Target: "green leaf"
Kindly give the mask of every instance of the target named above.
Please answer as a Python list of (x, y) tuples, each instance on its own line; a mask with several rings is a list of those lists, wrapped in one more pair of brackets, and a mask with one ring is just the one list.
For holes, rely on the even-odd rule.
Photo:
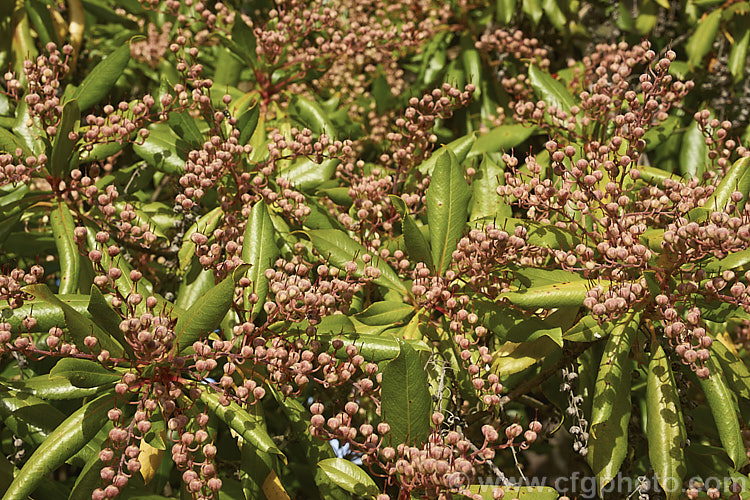
[(638, 165), (638, 169), (640, 173), (640, 180), (649, 185), (657, 185), (663, 187), (664, 180), (668, 179), (685, 184), (687, 183), (687, 180), (677, 175), (654, 167), (642, 166)]
[(5, 427), (28, 443), (35, 447), (40, 445), (48, 436), (67, 417), (60, 410), (38, 397), (26, 393), (14, 391), (0, 391), (0, 416)]
[(629, 357), (632, 343), (639, 325), (641, 313), (630, 314), (628, 320), (617, 326), (609, 336), (605, 346), (596, 381), (592, 404), (591, 430), (587, 460), (598, 479), (599, 490), (615, 478), (627, 454), (628, 448), (628, 425), (631, 413), (631, 381), (632, 363)]
[(422, 174), (432, 175), (437, 161), (442, 151), (446, 149), (454, 153), (459, 164), (463, 164), (464, 160), (470, 156), (476, 139), (476, 133), (471, 133), (454, 140), (446, 145), (445, 145), (439, 150), (435, 152), (427, 159), (420, 164), (417, 168)]
[(746, 65), (748, 50), (748, 46), (750, 43), (750, 26), (746, 23), (737, 23), (737, 29), (732, 34), (734, 41), (728, 59), (727, 65), (734, 79), (734, 83), (739, 83), (743, 78)]
[(401, 350), (399, 356), (387, 364), (383, 371), (381, 391), (381, 408), (383, 420), (390, 425), (391, 430), (389, 435), (391, 446), (395, 446), (402, 443), (419, 445), (424, 442), (430, 431), (431, 398), (428, 387), (426, 372), (417, 352), (408, 343), (401, 343)]
[(711, 352), (711, 357), (716, 356), (721, 366), (721, 372), (726, 377), (726, 381), (735, 393), (746, 399), (750, 399), (750, 371), (743, 361), (738, 357), (736, 353), (729, 349), (719, 339), (715, 339), (709, 348)]
[(334, 136), (337, 131), (318, 103), (297, 94), (293, 94), (289, 106), (290, 115), (303, 126), (308, 128), (318, 135), (323, 134)]
[(516, 0), (496, 0), (495, 19), (499, 25), (504, 26), (508, 25), (511, 21), (516, 10)]
[(688, 63), (693, 67), (701, 67), (705, 56), (710, 52), (714, 41), (718, 32), (722, 13), (722, 9), (719, 8), (702, 18), (693, 34), (688, 40), (685, 47), (688, 57)]
[(471, 221), (476, 221), (481, 219), (490, 220), (502, 219), (511, 215), (511, 208), (505, 201), (505, 199), (497, 194), (497, 189), (501, 184), (504, 173), (503, 168), (492, 160), (489, 155), (484, 155), (476, 174), (473, 178), (471, 185), (472, 195), (469, 219)]
[(467, 211), (471, 193), (462, 169), (454, 153), (449, 150), (442, 150), (438, 155), (435, 168), (426, 193), (427, 217), (430, 230), (430, 242), (433, 262), (438, 273), (442, 274), (449, 267), (453, 252), (456, 248), (457, 243), (463, 234), (467, 218)]
[[(23, 288), (24, 291), (35, 296), (36, 300), (45, 301), (57, 305), (62, 309), (65, 318), (65, 322), (70, 334), (71, 339), (82, 353), (88, 351), (94, 354), (99, 354), (101, 349), (106, 349), (112, 357), (120, 357), (123, 352), (122, 346), (108, 333), (104, 331), (90, 319), (78, 312), (53, 294), (46, 285), (40, 284), (35, 285), (29, 285)], [(91, 350), (84, 345), (84, 341), (87, 336), (94, 336), (98, 341), (97, 345)]]
[(73, 94), (73, 98), (78, 100), (78, 106), (81, 112), (87, 110), (106, 96), (111, 88), (126, 68), (130, 59), (130, 44), (128, 43), (118, 48), (110, 54), (92, 69), (81, 83)]
[(537, 127), (518, 124), (501, 125), (492, 129), (485, 134), (480, 136), (474, 143), (467, 156), (469, 158), (486, 153), (508, 152), (513, 148), (523, 143), (530, 137), (539, 133), (539, 129)]
[(75, 241), (74, 236), (75, 223), (67, 203), (61, 200), (57, 200), (52, 206), (52, 209), (49, 215), (50, 219), (50, 223), (55, 241), (60, 262), (60, 268), (61, 272), (59, 290), (59, 294), (68, 294), (75, 293), (78, 288), (78, 284), (81, 258), (78, 251), (78, 247)]
[(699, 127), (697, 122), (693, 121), (683, 135), (682, 140), (682, 146), (680, 150), (680, 173), (687, 178), (695, 178), (702, 179), (703, 173), (706, 171), (708, 158), (708, 148), (705, 143), (704, 136)]
[(257, 59), (256, 48), (257, 42), (252, 28), (245, 23), (241, 16), (236, 16), (235, 19), (231, 34), (231, 40), (236, 44), (237, 50), (241, 51), (241, 56), (244, 61), (250, 63), (251, 67), (254, 66)]
[(39, 376), (14, 382), (0, 382), (0, 386), (4, 385), (22, 392), (30, 394), (45, 400), (67, 400), (78, 399), (92, 396), (101, 390), (99, 387), (87, 388), (77, 387), (69, 380), (63, 377), (51, 377), (48, 375), (41, 375)]
[(14, 155), (16, 150), (17, 149), (21, 149), (24, 156), (29, 156), (31, 153), (27, 145), (19, 138), (11, 132), (4, 128), (0, 128), (0, 150), (5, 151)]
[(189, 145), (180, 139), (168, 125), (164, 123), (156, 123), (149, 126), (149, 135), (145, 140), (137, 142), (133, 145), (133, 151), (150, 165), (159, 170), (169, 174), (181, 175), (184, 173), (185, 163), (183, 155), (179, 154), (181, 152), (186, 153), (189, 149)]
[(532, 24), (536, 27), (539, 23), (543, 14), (543, 11), (539, 0), (522, 0), (522, 11), (532, 20)]
[(244, 275), (250, 265), (241, 265), (220, 283), (206, 293), (183, 314), (179, 317), (174, 329), (178, 347), (178, 352), (181, 352), (202, 337), (214, 331), (219, 325), (224, 317), (230, 309), (234, 301), (235, 285)]
[[(483, 82), (482, 77), (482, 63), (479, 52), (475, 47), (473, 38), (466, 33), (461, 39), (461, 59), (468, 83), (475, 85), (475, 90), (473, 95), (473, 99), (479, 99)], [(497, 0), (500, 1), (515, 2), (515, 0)]]
[(97, 387), (108, 384), (113, 384), (122, 378), (121, 374), (107, 369), (97, 362), (85, 359), (71, 358), (63, 358), (55, 364), (49, 373), (50, 377), (60, 377), (65, 378), (71, 382), (74, 386), (85, 388)]
[(560, 351), (562, 347), (562, 329), (558, 326), (554, 326), (536, 317), (532, 317), (517, 324), (509, 329), (501, 346), (492, 353), (492, 373), (504, 377), (527, 369), (556, 351)]
[(265, 430), (260, 422), (237, 404), (233, 402), (226, 406), (221, 404), (219, 395), (205, 387), (201, 392), (200, 398), (206, 405), (209, 411), (216, 416), (242, 437), (242, 439), (260, 451), (266, 453), (270, 453), (275, 455), (286, 464), (286, 458)]
[(252, 309), (252, 317), (256, 316), (261, 311), (268, 293), (268, 280), (265, 276), (265, 271), (271, 267), (279, 254), (279, 250), (275, 240), (276, 233), (270, 216), (268, 207), (265, 201), (261, 200), (254, 205), (249, 216), (243, 239), (242, 258), (244, 262), (251, 265), (248, 277), (252, 280), (253, 292), (258, 296), (258, 300)]
[(666, 494), (668, 500), (679, 498), (682, 488), (682, 481), (686, 473), (684, 450), (686, 446), (686, 432), (676, 384), (666, 354), (659, 344), (652, 346), (653, 352), (648, 366), (646, 403), (647, 413), (647, 433), (649, 458), (659, 484)]
[(26, 12), (42, 45), (45, 45), (51, 42), (59, 43), (52, 21), (50, 13), (47, 6), (39, 0), (24, 0)]
[(244, 145), (248, 142), (253, 135), (258, 125), (260, 114), (260, 106), (256, 104), (242, 113), (237, 119), (237, 123), (236, 127), (240, 130), (239, 144)]
[(736, 161), (730, 168), (713, 193), (702, 206), (691, 210), (688, 215), (693, 220), (697, 219), (690, 214), (698, 213), (699, 209), (708, 210), (724, 210), (731, 202), (731, 195), (734, 191), (738, 191), (743, 194), (743, 199), (737, 204), (737, 209), (740, 213), (743, 209), (750, 191), (750, 157), (745, 157)]
[[(353, 261), (357, 263), (358, 268), (354, 275), (361, 276), (365, 266), (361, 258), (367, 251), (364, 246), (350, 238), (347, 234), (342, 231), (334, 229), (322, 229), (306, 231), (313, 245), (323, 258), (327, 258), (334, 266), (343, 269), (347, 262)], [(392, 268), (383, 260), (375, 256), (368, 265), (373, 265), (379, 269), (381, 273), (373, 282), (391, 289), (404, 295), (409, 295), (406, 287)]]
[(431, 269), (434, 267), (430, 245), (414, 219), (408, 212), (405, 202), (399, 197), (395, 195), (390, 195), (391, 202), (402, 217), (402, 233), (404, 237), (407, 253), (412, 260), (416, 262), (423, 262)]
[(542, 0), (542, 7), (547, 17), (553, 25), (558, 30), (562, 31), (565, 29), (566, 21), (565, 15), (560, 8), (556, 0)]
[(414, 312), (414, 307), (408, 304), (402, 302), (390, 301), (382, 301), (371, 304), (367, 309), (353, 316), (360, 322), (370, 326), (385, 325), (395, 325), (404, 321), (410, 317)]
[(545, 101), (548, 106), (553, 106), (568, 113), (575, 102), (573, 96), (568, 92), (564, 84), (550, 76), (547, 72), (543, 71), (532, 64), (529, 68), (529, 81), (537, 96), (541, 99)]
[(46, 477), (87, 444), (98, 432), (107, 421), (107, 411), (114, 407), (116, 397), (112, 394), (106, 394), (84, 405), (58, 426), (29, 458), (4, 495), (2, 500), (25, 500)]
[(174, 112), (170, 113), (167, 122), (176, 135), (184, 140), (192, 147), (197, 149), (203, 145), (204, 139), (204, 134), (202, 134), (195, 119), (186, 111), (180, 113)]
[(288, 180), (294, 188), (303, 191), (309, 191), (314, 190), (333, 177), (337, 166), (340, 161), (336, 159), (325, 160), (321, 163), (317, 163), (311, 159), (303, 158), (298, 162), (283, 169), (279, 173), (280, 177)]
[(71, 159), (75, 146), (75, 142), (69, 138), (69, 133), (73, 131), (76, 123), (80, 118), (80, 112), (78, 102), (74, 99), (66, 102), (63, 106), (61, 118), (57, 128), (57, 132), (53, 139), (51, 156), (48, 165), (49, 172), (55, 178), (61, 178), (68, 173), (70, 167)]
[(379, 492), (378, 487), (367, 472), (350, 461), (339, 458), (329, 458), (319, 462), (318, 465), (324, 472), (336, 485), (353, 494), (361, 497), (372, 498), (376, 497)]
[(706, 398), (706, 402), (712, 413), (719, 435), (721, 443), (737, 470), (741, 469), (748, 461), (744, 444), (740, 429), (740, 423), (736, 410), (736, 402), (723, 375), (719, 361), (710, 356), (705, 362), (710, 372), (708, 379), (699, 379), (700, 385)]
[(589, 281), (582, 279), (567, 281), (554, 284), (531, 287), (519, 292), (509, 292), (501, 293), (498, 297), (506, 299), (513, 304), (524, 308), (533, 310), (541, 308), (547, 309), (561, 307), (582, 305), (587, 292), (592, 286)]

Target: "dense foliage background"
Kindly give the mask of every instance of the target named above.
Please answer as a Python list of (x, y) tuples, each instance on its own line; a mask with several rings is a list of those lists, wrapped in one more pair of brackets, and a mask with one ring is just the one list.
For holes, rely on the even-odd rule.
[(19, 0), (0, 4), (0, 403), (0, 490), (3, 500), (79, 498), (507, 498), (749, 498), (750, 437), (750, 154), (744, 145), (750, 140), (750, 3), (732, 0), (614, 2), (593, 0), (373, 1)]

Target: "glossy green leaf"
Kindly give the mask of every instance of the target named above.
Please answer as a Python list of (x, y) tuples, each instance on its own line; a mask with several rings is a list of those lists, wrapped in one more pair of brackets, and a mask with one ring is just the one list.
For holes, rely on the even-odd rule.
[(506, 124), (494, 128), (485, 134), (480, 136), (474, 143), (467, 156), (469, 158), (480, 155), (484, 153), (510, 152), (511, 149), (520, 145), (530, 137), (538, 133), (539, 129), (535, 127), (518, 124)]
[[(334, 229), (321, 229), (306, 232), (316, 250), (333, 265), (343, 270), (347, 262), (354, 261), (359, 266), (355, 274), (360, 275), (364, 270), (365, 264), (360, 258), (367, 252), (364, 246), (350, 238), (347, 234), (342, 231)], [(391, 289), (404, 295), (409, 295), (406, 287), (388, 263), (375, 256), (368, 265), (373, 265), (379, 269), (381, 273), (373, 282)]]
[(26, 12), (36, 32), (40, 42), (44, 45), (50, 42), (60, 43), (53, 25), (52, 20), (48, 6), (43, 2), (39, 0), (25, 0), (24, 4)]
[(511, 21), (516, 10), (516, 0), (496, 0), (495, 18), (498, 23), (502, 26), (508, 25)]
[(648, 367), (646, 405), (647, 411), (647, 433), (649, 458), (659, 484), (665, 492), (668, 500), (679, 498), (682, 488), (682, 481), (686, 473), (684, 450), (686, 446), (686, 432), (676, 384), (670, 366), (670, 362), (661, 346), (652, 346), (653, 351)]
[(236, 127), (240, 130), (239, 144), (243, 145), (247, 143), (253, 135), (258, 125), (260, 114), (260, 105), (255, 105), (242, 113), (237, 119), (237, 123)]
[(38, 397), (22, 392), (0, 390), (0, 415), (4, 426), (28, 443), (35, 447), (40, 445), (48, 436), (66, 417), (60, 410)]
[(206, 405), (209, 411), (216, 416), (242, 437), (242, 439), (260, 451), (266, 453), (270, 453), (275, 455), (286, 464), (286, 458), (259, 422), (244, 409), (240, 407), (237, 403), (232, 402), (227, 406), (221, 405), (219, 395), (207, 388), (202, 390), (200, 398)]
[(133, 151), (150, 165), (159, 170), (169, 174), (181, 175), (184, 173), (185, 161), (184, 159), (189, 149), (188, 143), (181, 140), (167, 124), (163, 123), (157, 123), (149, 126), (149, 136), (144, 140), (140, 140), (133, 145)]
[(92, 396), (101, 390), (99, 387), (94, 387), (84, 388), (75, 386), (71, 381), (63, 377), (51, 377), (48, 375), (41, 375), (20, 381), (10, 382), (4, 382), (0, 384), (19, 391), (30, 394), (45, 400), (65, 400), (78, 399)]
[(740, 422), (735, 408), (736, 402), (723, 374), (719, 361), (712, 357), (705, 361), (711, 375), (706, 379), (699, 379), (700, 386), (706, 398), (707, 404), (714, 418), (722, 445), (737, 470), (742, 468), (748, 460), (740, 429)]
[(566, 20), (565, 15), (558, 4), (557, 0), (542, 0), (542, 7), (546, 16), (557, 30), (565, 30)]
[(289, 107), (291, 116), (296, 119), (299, 123), (313, 131), (316, 135), (325, 134), (330, 136), (335, 135), (336, 130), (332, 123), (318, 103), (311, 100), (298, 94), (293, 94)]
[[(538, 68), (533, 64), (529, 66), (529, 81), (537, 96), (546, 102), (547, 106), (553, 106), (568, 113), (575, 102), (573, 96), (568, 92), (563, 83), (553, 78), (546, 72)], [(553, 0), (544, 0), (547, 1), (555, 1)]]
[(459, 164), (463, 164), (464, 160), (471, 156), (471, 152), (477, 139), (475, 133), (470, 133), (455, 140), (443, 146), (440, 150), (436, 151), (427, 159), (420, 164), (417, 168), (422, 174), (432, 175), (437, 161), (442, 151), (446, 149), (454, 153)]
[(60, 178), (67, 174), (70, 167), (71, 159), (75, 146), (75, 142), (69, 138), (69, 133), (73, 131), (76, 123), (80, 118), (80, 112), (77, 100), (69, 100), (63, 105), (62, 114), (52, 144), (52, 150), (48, 165), (48, 169), (51, 175), (56, 178)]
[(608, 337), (598, 371), (592, 403), (591, 429), (589, 443), (589, 452), (586, 458), (597, 477), (600, 490), (615, 478), (626, 457), (628, 448), (628, 427), (631, 411), (631, 381), (632, 363), (629, 357), (632, 343), (639, 325), (641, 313), (630, 314), (628, 320), (617, 326)]
[(458, 241), (463, 234), (467, 218), (467, 210), (471, 194), (470, 189), (464, 177), (464, 173), (455, 155), (449, 150), (442, 150), (438, 155), (435, 168), (426, 195), (427, 215), (430, 232), (430, 241), (432, 258), (436, 271), (441, 275), (449, 266)]
[(721, 366), (721, 372), (724, 376), (727, 383), (737, 395), (746, 399), (750, 399), (750, 371), (743, 361), (738, 357), (736, 353), (729, 349), (718, 338), (710, 345), (711, 357), (716, 356)]
[(702, 179), (703, 173), (706, 171), (708, 159), (708, 147), (705, 143), (705, 138), (699, 127), (697, 122), (693, 121), (683, 135), (679, 158), (680, 166), (680, 173), (687, 178), (697, 178)]
[(740, 23), (737, 23), (737, 29), (732, 33), (734, 40), (727, 63), (728, 68), (734, 79), (734, 82), (737, 83), (741, 81), (743, 77), (748, 53), (748, 46), (750, 43), (750, 26), (746, 23)]
[(106, 394), (86, 404), (75, 412), (56, 428), (31, 456), (24, 465), (19, 475), (17, 475), (1, 500), (25, 500), (41, 482), (46, 480), (47, 475), (56, 469), (87, 444), (107, 421), (107, 412), (114, 407), (115, 396), (111, 394)]
[(503, 182), (504, 169), (499, 165), (493, 161), (489, 155), (484, 155), (476, 174), (473, 178), (471, 184), (472, 196), (469, 212), (469, 221), (476, 221), (481, 219), (488, 220), (496, 220), (510, 216), (512, 212), (510, 206), (506, 203), (504, 198), (498, 195), (497, 189)]
[(15, 154), (16, 149), (21, 149), (23, 155), (27, 156), (31, 154), (27, 145), (19, 138), (15, 136), (12, 132), (0, 127), (0, 150)]
[(730, 168), (713, 193), (707, 200), (701, 208), (712, 210), (724, 210), (727, 205), (731, 202), (731, 195), (734, 191), (738, 191), (743, 194), (743, 200), (737, 203), (737, 210), (742, 211), (747, 200), (748, 195), (750, 192), (750, 157), (745, 157), (736, 161)]
[(235, 285), (244, 275), (250, 266), (242, 265), (233, 271), (232, 274), (206, 293), (183, 314), (179, 316), (178, 320), (174, 328), (175, 336), (178, 346), (178, 352), (181, 352), (196, 341), (214, 331), (219, 325), (224, 317), (230, 309), (234, 301)]
[(554, 352), (561, 350), (563, 344), (562, 339), (562, 330), (559, 326), (551, 325), (545, 321), (538, 318), (532, 317), (521, 322), (510, 328), (501, 346), (492, 353), (492, 373), (502, 377), (523, 371), (544, 359)]
[(108, 384), (113, 384), (121, 379), (122, 375), (117, 372), (107, 369), (97, 362), (85, 359), (69, 358), (63, 358), (55, 364), (49, 373), (50, 377), (60, 377), (65, 378), (71, 382), (74, 386), (85, 388), (97, 387)]
[(268, 207), (265, 201), (261, 200), (254, 205), (249, 216), (244, 235), (242, 254), (243, 261), (251, 266), (248, 276), (252, 282), (253, 291), (258, 297), (257, 303), (253, 306), (252, 315), (256, 316), (262, 308), (268, 293), (268, 280), (265, 276), (265, 271), (271, 267), (279, 254), (279, 250), (275, 240), (276, 233), (270, 216)]
[(378, 487), (367, 472), (350, 461), (339, 458), (329, 458), (319, 462), (318, 465), (331, 480), (337, 485), (347, 491), (359, 497), (372, 498), (376, 497), (379, 492)]
[(722, 13), (722, 9), (716, 9), (701, 19), (696, 30), (687, 41), (685, 47), (688, 57), (688, 63), (694, 67), (701, 67), (705, 56), (710, 52), (718, 31)]
[(60, 261), (60, 266), (61, 272), (59, 290), (59, 294), (71, 294), (76, 292), (78, 288), (78, 284), (81, 258), (78, 249), (74, 236), (74, 230), (76, 226), (67, 203), (61, 200), (59, 200), (52, 204), (52, 209), (49, 215), (50, 219), (50, 223), (55, 241)]
[[(473, 99), (479, 99), (481, 95), (482, 80), (482, 63), (479, 52), (475, 47), (473, 37), (466, 35), (461, 38), (461, 60), (467, 79), (467, 83), (475, 85), (475, 90), (473, 94)], [(497, 0), (498, 2), (502, 1), (515, 3), (515, 0)]]
[(130, 43), (121, 46), (106, 57), (92, 69), (81, 83), (73, 94), (73, 98), (78, 100), (78, 106), (82, 112), (87, 110), (106, 96), (111, 88), (126, 68), (130, 59)]
[[(52, 293), (46, 285), (38, 284), (40, 285), (29, 285), (24, 287), (24, 291), (34, 296), (38, 300), (48, 302), (59, 306), (63, 311), (66, 325), (70, 334), (70, 340), (75, 344), (81, 352), (91, 352), (94, 354), (99, 354), (100, 350), (104, 349), (108, 351), (112, 357), (121, 357), (123, 350), (122, 346), (108, 333), (103, 330), (95, 323), (90, 319), (77, 311), (59, 299)], [(93, 351), (84, 345), (84, 341), (87, 336), (94, 336), (98, 341), (97, 345), (93, 347)]]
[(294, 188), (302, 191), (306, 191), (314, 190), (333, 177), (336, 170), (339, 160), (335, 159), (325, 160), (321, 163), (317, 163), (311, 159), (304, 158), (298, 162), (286, 168), (282, 169), (279, 173), (280, 177), (288, 180)]
[(638, 166), (638, 170), (640, 174), (640, 180), (649, 185), (657, 185), (663, 187), (664, 180), (668, 179), (686, 184), (687, 180), (680, 176), (654, 167), (642, 166)]
[(372, 304), (366, 309), (354, 316), (357, 320), (367, 325), (375, 326), (380, 325), (394, 325), (402, 322), (408, 319), (414, 312), (414, 307), (408, 304), (402, 302), (388, 301), (380, 301)]
[(408, 212), (405, 202), (399, 197), (391, 194), (390, 198), (392, 203), (402, 217), (402, 232), (408, 256), (415, 262), (424, 262), (431, 270), (434, 266), (429, 242), (419, 227), (414, 219)]
[(430, 431), (431, 398), (424, 366), (417, 352), (408, 343), (402, 343), (398, 357), (388, 363), (384, 369), (381, 390), (381, 408), (383, 420), (390, 425), (391, 430), (387, 438), (393, 447), (400, 443), (415, 444), (419, 445), (424, 442)]
[(204, 135), (200, 130), (196, 121), (187, 111), (179, 113), (175, 112), (170, 113), (167, 122), (176, 135), (181, 138), (192, 147), (198, 149), (204, 144)]
[[(344, 341), (344, 345), (353, 344), (358, 348), (358, 353), (364, 357), (366, 361), (377, 363), (384, 361), (392, 360), (399, 356), (401, 352), (401, 343), (407, 344), (415, 350), (426, 352), (431, 350), (425, 343), (411, 340), (402, 341), (388, 334), (372, 334), (342, 335), (318, 335), (318, 338), (325, 347), (330, 347), (330, 342), (334, 339), (340, 339)], [(342, 359), (348, 358), (344, 349), (341, 349), (335, 353)]]
[(522, 0), (522, 10), (531, 20), (534, 26), (538, 25), (538, 24), (541, 19), (543, 12), (541, 5), (540, 0)]
[(506, 299), (513, 304), (528, 309), (534, 310), (540, 308), (548, 309), (557, 307), (576, 306), (582, 305), (588, 290), (593, 286), (589, 281), (580, 279), (579, 279), (547, 285), (533, 287), (517, 292), (508, 292), (502, 293), (499, 297)]

